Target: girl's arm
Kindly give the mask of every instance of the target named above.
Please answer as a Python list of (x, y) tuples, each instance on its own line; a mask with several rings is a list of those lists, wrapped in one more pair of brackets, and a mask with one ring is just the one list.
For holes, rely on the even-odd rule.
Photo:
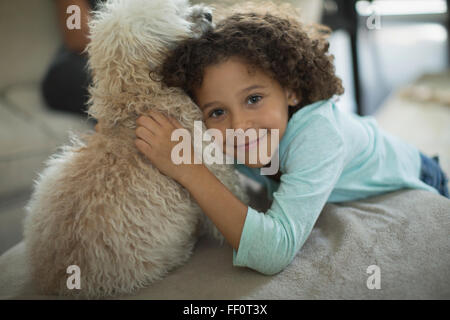
[[(138, 139), (135, 142), (137, 147), (150, 161), (155, 166), (164, 174), (172, 178), (182, 185), (189, 191), (203, 211), (212, 221), (223, 235), (229, 244), (236, 250), (238, 250), (242, 231), (246, 217), (248, 207), (232, 194), (203, 164), (194, 164), (193, 158), (190, 164), (174, 164), (171, 158), (172, 148), (180, 142), (171, 141), (172, 132), (176, 129), (183, 129), (181, 125), (173, 118), (168, 118), (159, 112), (151, 111), (149, 117), (143, 116), (137, 119), (137, 124), (136, 135)], [(195, 154), (191, 148), (191, 155)]]

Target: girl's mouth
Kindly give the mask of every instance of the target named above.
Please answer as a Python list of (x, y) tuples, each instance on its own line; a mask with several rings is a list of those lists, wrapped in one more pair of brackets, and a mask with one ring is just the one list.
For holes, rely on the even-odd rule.
[(235, 146), (240, 149), (250, 150), (248, 149), (255, 147), (259, 142), (261, 140), (267, 135), (267, 132), (265, 133), (257, 139), (244, 144), (239, 145)]

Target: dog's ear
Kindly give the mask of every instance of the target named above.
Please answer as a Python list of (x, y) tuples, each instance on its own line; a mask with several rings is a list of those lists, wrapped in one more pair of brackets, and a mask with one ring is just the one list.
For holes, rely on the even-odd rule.
[(199, 38), (205, 33), (212, 30), (215, 26), (213, 20), (213, 8), (202, 4), (198, 4), (193, 6), (189, 9), (189, 19), (193, 24), (191, 28), (192, 33), (192, 37)]

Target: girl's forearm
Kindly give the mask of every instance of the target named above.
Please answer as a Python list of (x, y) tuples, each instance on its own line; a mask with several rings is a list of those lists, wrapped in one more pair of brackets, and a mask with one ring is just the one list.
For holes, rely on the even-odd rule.
[(231, 246), (237, 251), (239, 247), (239, 244), (247, 213), (248, 207), (232, 194), (204, 165), (196, 165), (193, 169), (178, 182), (184, 186), (189, 191), (205, 214), (209, 217)]

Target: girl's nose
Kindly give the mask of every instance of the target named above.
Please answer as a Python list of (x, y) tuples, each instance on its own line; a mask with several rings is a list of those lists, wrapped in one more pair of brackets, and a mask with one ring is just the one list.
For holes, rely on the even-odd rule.
[[(252, 119), (244, 117), (238, 118), (234, 117), (232, 125), (232, 131), (227, 133), (227, 140), (232, 138), (236, 145), (244, 143), (247, 143), (252, 140), (256, 139), (257, 135), (254, 130), (254, 124)], [(243, 137), (246, 140), (242, 140)]]
[(233, 116), (232, 123), (232, 129), (236, 130), (241, 129), (245, 132), (249, 129), (254, 128), (254, 122), (251, 118), (243, 116), (244, 115), (235, 115), (237, 116)]

